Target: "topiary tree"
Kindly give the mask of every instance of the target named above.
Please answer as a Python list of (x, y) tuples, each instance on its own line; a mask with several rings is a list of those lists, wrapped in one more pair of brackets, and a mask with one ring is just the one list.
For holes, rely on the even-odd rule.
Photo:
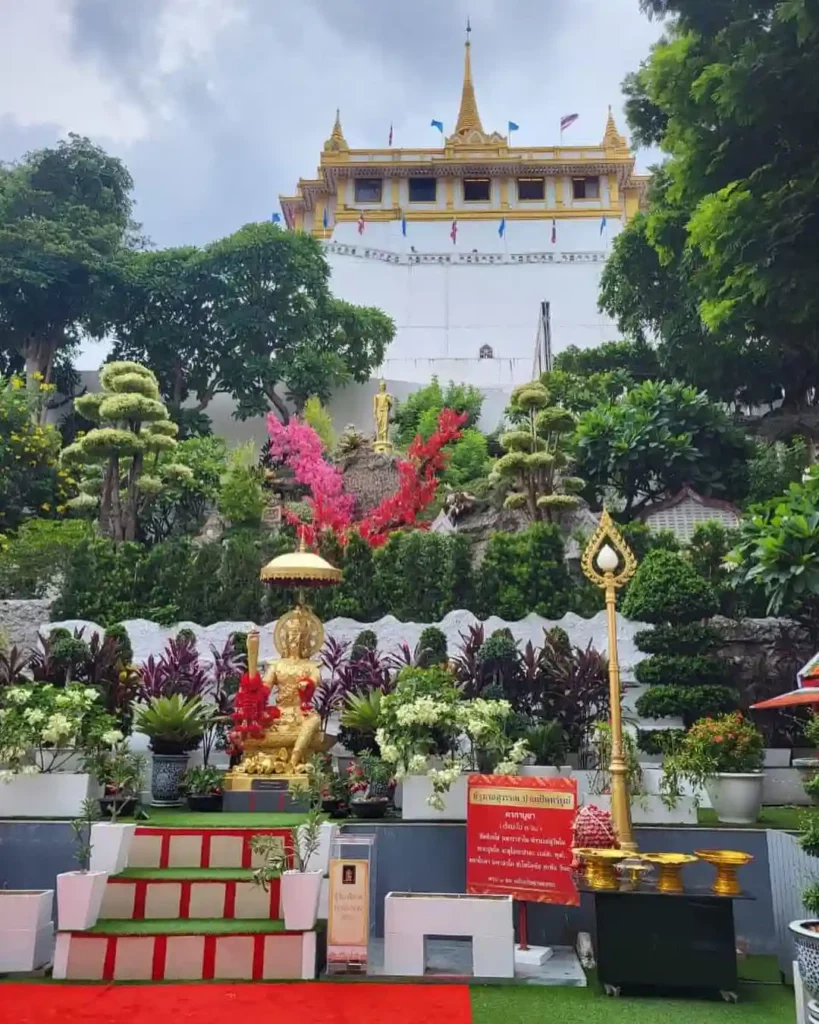
[[(639, 568), (629, 587), (621, 608), (627, 618), (656, 624), (654, 630), (638, 632), (635, 638), (639, 650), (652, 656), (637, 664), (635, 674), (638, 681), (650, 688), (638, 698), (635, 706), (639, 714), (647, 718), (680, 717), (687, 728), (700, 718), (724, 713), (738, 708), (738, 693), (728, 685), (730, 676), (728, 663), (712, 653), (723, 637), (716, 628), (703, 622), (718, 611), (718, 598), (709, 581), (703, 578), (680, 553), (658, 549), (650, 552)], [(651, 748), (657, 745), (647, 738), (646, 742)]]
[(515, 388), (507, 414), (516, 427), (501, 436), (500, 443), (506, 453), (496, 462), (490, 479), (506, 497), (504, 503), (507, 508), (524, 510), (532, 521), (554, 521), (563, 512), (577, 507), (579, 500), (575, 495), (585, 486), (584, 481), (567, 473), (570, 462), (567, 439), (576, 424), (572, 412), (549, 404), (549, 394), (542, 382), (534, 381)]
[(351, 650), (350, 657), (351, 661), (359, 660), (369, 652), (373, 652), (377, 650), (378, 642), (377, 634), (371, 630), (362, 630), (355, 638)]
[(77, 509), (99, 508), (99, 525), (102, 532), (118, 542), (136, 540), (139, 507), (162, 490), (164, 480), (193, 475), (190, 467), (169, 463), (162, 468), (162, 476), (157, 475), (160, 453), (175, 448), (178, 426), (169, 420), (166, 407), (159, 399), (159, 389), (155, 375), (145, 367), (133, 362), (110, 362), (100, 372), (101, 391), (76, 398), (75, 407), (82, 416), (99, 425), (62, 450), (61, 458), (64, 463), (82, 466), (81, 496), (68, 503)]
[(422, 668), (431, 668), (435, 666), (446, 665), (448, 660), (447, 637), (437, 626), (427, 626), (421, 633), (416, 650), (415, 660), (417, 665)]

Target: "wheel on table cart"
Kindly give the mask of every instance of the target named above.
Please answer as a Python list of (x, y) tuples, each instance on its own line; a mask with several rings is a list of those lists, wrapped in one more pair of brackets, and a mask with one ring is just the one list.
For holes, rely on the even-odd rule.
[(619, 986), (608, 984), (604, 984), (604, 991), (607, 996), (615, 998), (619, 997), (621, 992), (621, 987)]
[(738, 994), (733, 991), (721, 990), (720, 994), (723, 1000), (727, 1003), (734, 1003), (734, 1004), (738, 1002)]

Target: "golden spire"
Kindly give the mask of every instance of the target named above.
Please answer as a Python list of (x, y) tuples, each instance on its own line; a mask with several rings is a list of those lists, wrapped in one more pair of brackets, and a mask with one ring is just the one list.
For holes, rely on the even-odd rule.
[(470, 41), (471, 27), (469, 20), (467, 21), (464, 68), (464, 77), (460, 109), (454, 134), (459, 137), (476, 130), (483, 135), (483, 129), (478, 110), (472, 78), (471, 61), (471, 45)]
[(602, 142), (603, 149), (619, 149), (627, 147), (627, 143), (625, 138), (619, 134), (612, 111), (611, 105), (608, 106), (608, 114), (604, 136)]
[(335, 122), (329, 139), (324, 143), (324, 151), (337, 151), (346, 150), (349, 148), (343, 133), (340, 120), (340, 112), (337, 107)]

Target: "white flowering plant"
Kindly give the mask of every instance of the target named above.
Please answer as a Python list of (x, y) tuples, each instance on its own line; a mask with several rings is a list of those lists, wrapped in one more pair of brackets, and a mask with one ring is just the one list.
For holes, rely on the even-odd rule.
[(77, 753), (84, 755), (119, 742), (122, 738), (114, 719), (105, 711), (98, 689), (80, 684), (58, 687), (49, 684), (36, 683), (0, 688), (0, 762), (3, 778), (7, 780), (17, 774), (32, 774), (56, 772), (65, 766), (71, 757)]
[[(399, 675), (394, 692), (382, 696), (380, 719), (376, 737), (383, 760), (394, 766), (396, 780), (410, 774), (426, 774), (432, 783), (433, 792), (427, 802), (440, 811), (444, 806), (444, 796), (462, 772), (477, 770), (481, 759), (491, 761), (495, 774), (515, 774), (529, 752), (524, 740), (514, 740), (507, 735), (506, 727), (512, 713), (511, 705), (505, 700), (464, 699), (448, 670), (437, 667), (429, 669), (407, 668)], [(437, 758), (440, 765), (430, 765), (430, 758)]]

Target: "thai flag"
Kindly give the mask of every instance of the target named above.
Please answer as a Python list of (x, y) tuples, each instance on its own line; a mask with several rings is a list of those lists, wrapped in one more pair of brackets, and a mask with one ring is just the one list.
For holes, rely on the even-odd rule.
[(358, 231), (359, 235), (363, 234), (365, 228), (365, 224), (364, 213), (365, 212), (361, 211), (358, 221)]
[(552, 220), (551, 241), (552, 244), (556, 244), (557, 235), (556, 232), (556, 220), (554, 219)]
[(457, 219), (455, 218), (452, 223), (450, 234), (452, 241), (453, 245), (456, 244), (457, 240), (458, 226)]
[(560, 130), (561, 132), (570, 126), (577, 120), (579, 116), (577, 113), (561, 116), (560, 125)]

